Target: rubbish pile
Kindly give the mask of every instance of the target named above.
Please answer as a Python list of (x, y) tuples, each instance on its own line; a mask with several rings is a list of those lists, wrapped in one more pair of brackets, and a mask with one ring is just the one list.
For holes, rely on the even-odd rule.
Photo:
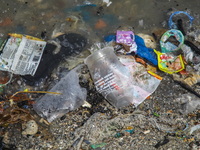
[[(182, 95), (175, 100), (183, 105), (180, 113), (187, 115), (195, 110), (200, 104), (200, 95), (194, 88), (195, 84), (200, 83), (200, 48), (193, 43), (192, 38), (199, 42), (199, 30), (191, 30), (193, 21), (193, 17), (182, 11), (177, 11), (170, 16), (169, 21), (169, 29), (158, 37), (154, 34), (152, 36), (142, 33), (135, 35), (133, 31), (116, 30), (116, 34), (110, 35), (106, 35), (103, 42), (98, 41), (89, 45), (85, 36), (75, 33), (64, 33), (54, 34), (52, 40), (46, 41), (31, 36), (13, 33), (9, 33), (6, 41), (1, 43), (0, 66), (0, 70), (9, 74), (1, 79), (2, 94), (0, 104), (0, 125), (5, 126), (18, 123), (27, 123), (22, 135), (35, 135), (39, 129), (35, 116), (31, 114), (33, 110), (48, 123), (54, 122), (73, 111), (84, 107), (91, 108), (92, 106), (86, 99), (91, 95), (87, 95), (88, 90), (80, 85), (81, 69), (84, 66), (88, 68), (90, 74), (86, 80), (96, 88), (96, 92), (101, 95), (117, 110), (129, 107), (136, 109), (147, 99), (154, 93), (161, 83), (164, 76), (171, 78), (190, 93)], [(159, 123), (151, 117), (145, 117), (143, 112), (133, 112), (128, 115), (111, 118), (106, 114), (96, 113), (86, 120), (82, 126), (74, 131), (75, 138), (68, 143), (68, 147), (86, 148), (89, 144), (91, 148), (105, 147), (110, 148), (106, 145), (111, 137), (119, 138), (124, 137), (128, 139), (135, 131), (133, 126), (148, 126), (168, 134), (175, 134), (177, 138), (184, 139), (188, 134), (188, 126), (187, 122), (176, 120), (176, 124), (171, 123), (161, 118)], [(67, 57), (79, 54), (87, 48), (91, 54), (79, 65), (74, 68), (66, 69), (66, 72), (53, 81), (54, 85), (46, 88), (46, 91), (32, 90), (35, 88), (28, 88), (12, 93), (6, 93), (4, 87), (12, 82), (14, 76), (21, 77), (26, 84), (33, 86), (45, 81), (45, 79), (50, 79), (52, 72), (63, 62), (65, 62)], [(183, 13), (189, 17), (190, 24), (187, 30), (183, 30), (181, 18), (176, 23), (172, 21), (173, 16), (176, 16)], [(85, 15), (80, 21), (88, 20), (88, 15), (86, 7), (76, 7), (73, 11), (80, 11)], [(99, 29), (105, 28), (107, 26), (100, 18), (94, 28)], [(168, 143), (169, 139), (165, 136), (163, 142), (159, 142), (154, 146), (157, 148)], [(79, 19), (71, 16), (68, 21), (73, 22), (75, 27)], [(200, 128), (199, 123), (191, 129), (190, 135), (196, 130)], [(113, 3), (108, 0), (103, 1), (108, 7)], [(171, 130), (163, 125), (160, 125), (164, 122), (171, 127)], [(147, 129), (145, 128), (144, 134), (149, 134), (150, 128)], [(97, 7), (93, 4), (86, 4), (87, 7)], [(161, 117), (155, 111), (154, 117)], [(182, 134), (181, 138), (177, 134)], [(149, 123), (145, 123), (146, 119)]]

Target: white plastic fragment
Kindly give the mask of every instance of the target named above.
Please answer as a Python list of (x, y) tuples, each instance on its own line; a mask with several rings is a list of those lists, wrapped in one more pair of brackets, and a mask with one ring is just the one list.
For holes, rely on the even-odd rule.
[(81, 106), (84, 107), (91, 108), (91, 104), (86, 101), (85, 101), (83, 105)]
[(107, 4), (107, 8), (108, 7), (113, 3), (109, 0), (103, 0), (103, 2)]
[(200, 129), (200, 124), (197, 125), (191, 128), (190, 134), (191, 134), (195, 131), (199, 129)]
[(142, 133), (146, 134), (150, 133), (150, 130), (147, 130)]
[(139, 20), (139, 25), (142, 26), (143, 26), (143, 20)]

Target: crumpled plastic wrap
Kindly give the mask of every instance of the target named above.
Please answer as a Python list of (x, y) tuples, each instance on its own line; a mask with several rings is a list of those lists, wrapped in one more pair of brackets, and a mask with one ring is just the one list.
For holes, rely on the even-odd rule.
[(150, 95), (156, 90), (159, 85), (161, 81), (161, 80), (158, 79), (149, 74), (144, 66), (136, 62), (133, 56), (127, 55), (118, 55), (118, 57), (121, 63), (127, 67), (129, 67), (128, 68), (130, 72), (132, 77), (133, 77), (131, 82), (134, 89), (133, 92), (133, 98), (132, 102), (136, 107), (140, 104)]
[(86, 89), (80, 87), (79, 83), (79, 79), (78, 74), (76, 71), (78, 67), (69, 72), (66, 76), (57, 83), (50, 91), (55, 92), (62, 93), (62, 95), (55, 95), (47, 94), (37, 101), (33, 106), (34, 110), (36, 111), (39, 116), (43, 117), (49, 121), (47, 122), (51, 122), (55, 119), (61, 117), (68, 112), (76, 109), (82, 105), (83, 105), (85, 100), (86, 100), (87, 93)]
[(180, 111), (181, 113), (185, 115), (189, 113), (190, 113), (196, 109), (199, 104), (200, 106), (200, 98), (199, 98), (196, 96), (192, 94), (184, 94), (182, 95), (180, 96), (182, 97), (177, 98), (176, 101), (181, 103), (182, 107)]

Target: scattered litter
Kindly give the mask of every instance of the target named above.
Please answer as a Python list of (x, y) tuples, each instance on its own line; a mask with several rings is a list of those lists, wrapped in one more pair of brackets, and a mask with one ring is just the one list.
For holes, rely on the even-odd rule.
[(149, 48), (155, 49), (156, 47), (156, 42), (152, 36), (146, 34), (141, 33), (137, 34), (137, 35), (143, 39), (146, 47)]
[(93, 144), (89, 146), (92, 147), (94, 149), (99, 148), (97, 147), (101, 147), (105, 145), (106, 145), (106, 143), (103, 143), (99, 144)]
[(83, 105), (81, 106), (84, 107), (91, 108), (93, 106), (91, 104), (86, 101), (85, 101)]
[(160, 115), (155, 112), (154, 113), (153, 112), (154, 116), (159, 117)]
[(153, 65), (157, 66), (158, 64), (157, 56), (153, 49), (149, 48), (146, 47), (143, 39), (140, 37), (136, 35), (135, 36), (135, 41), (137, 45), (137, 50), (136, 54), (142, 58), (146, 59), (147, 60), (153, 64)]
[(195, 131), (200, 129), (200, 124), (197, 125), (191, 128), (190, 133), (191, 134)]
[(127, 51), (127, 54), (132, 52), (136, 52), (137, 50), (137, 46), (135, 42), (135, 37), (133, 32), (131, 31), (119, 31), (118, 29), (116, 37), (116, 42), (120, 44), (120, 43), (124, 44), (128, 46), (130, 46), (130, 51)]
[(8, 71), (14, 73), (14, 74), (27, 75), (34, 75), (37, 69), (45, 47), (46, 44), (47, 43), (39, 39), (29, 36), (24, 36), (20, 34), (9, 34), (10, 36), (7, 41), (2, 51), (4, 51), (3, 52), (0, 57), (1, 63), (0, 70), (4, 71)]
[(180, 132), (184, 132), (181, 130), (177, 132), (176, 133), (176, 137), (182, 140), (186, 137), (186, 133), (183, 137), (179, 137), (178, 134)]
[(9, 107), (4, 110), (3, 113), (0, 114), (0, 125), (11, 124), (9, 123), (13, 124), (16, 123), (20, 121), (22, 122), (26, 122), (32, 119), (33, 119), (33, 117), (30, 113), (28, 109), (24, 109), (20, 108), (17, 106), (13, 105), (12, 107)]
[(193, 18), (194, 17), (192, 17), (187, 13), (183, 11), (178, 11), (174, 12), (170, 17), (169, 22), (169, 28), (172, 29), (177, 29), (177, 27), (173, 21), (172, 23), (172, 17), (175, 15), (181, 14), (182, 13), (188, 16), (190, 20), (190, 28), (192, 26)]
[(143, 20), (139, 20), (139, 26), (143, 26)]
[(169, 142), (169, 138), (168, 140), (166, 136), (165, 136), (163, 141), (159, 141), (155, 146), (155, 148), (159, 148), (159, 147), (168, 143)]
[(112, 4), (112, 1), (108, 0), (103, 0), (103, 2), (107, 4), (107, 8), (108, 7)]
[(26, 129), (21, 133), (24, 135), (28, 135), (26, 134), (32, 135), (36, 134), (38, 130), (38, 126), (36, 122), (33, 120), (29, 120), (31, 121), (28, 121), (26, 125)]
[(142, 133), (146, 134), (150, 133), (150, 130), (147, 130)]
[(133, 88), (130, 83), (131, 75), (127, 67), (123, 66), (118, 59), (114, 52), (114, 51), (113, 47), (105, 47), (105, 48), (98, 51), (89, 56), (84, 60), (85, 64), (87, 64), (94, 83), (97, 90), (100, 93), (112, 104), (116, 107), (118, 108), (126, 106), (132, 103), (133, 97), (132, 92), (133, 94)]
[(162, 79), (160, 79), (156, 78), (148, 73), (146, 69), (143, 65), (136, 62), (133, 56), (129, 55), (118, 55), (118, 57), (121, 63), (127, 67), (129, 67), (128, 68), (130, 72), (132, 77), (133, 77), (131, 82), (134, 89), (133, 94), (133, 100), (131, 101), (136, 107), (140, 104), (150, 95), (154, 92), (160, 83)]
[(177, 102), (181, 103), (182, 108), (181, 108), (180, 112), (185, 115), (189, 113), (190, 113), (195, 110), (198, 105), (200, 105), (200, 99), (196, 96), (192, 94), (185, 94), (181, 95), (178, 99), (177, 97), (176, 101)]
[(184, 55), (185, 59), (189, 64), (189, 62), (193, 62), (194, 54), (189, 46), (188, 46), (184, 44), (183, 43), (182, 48)]
[(184, 43), (184, 38), (183, 34), (178, 30), (173, 29), (169, 30), (163, 34), (160, 41), (161, 51), (163, 53), (171, 53), (176, 56), (180, 54), (181, 48)]
[(125, 135), (122, 133), (116, 133), (115, 136), (115, 138), (119, 138)]
[[(37, 101), (36, 102), (33, 106), (34, 110), (42, 117), (43, 117), (49, 121), (47, 122), (51, 122), (55, 119), (61, 117), (68, 112), (76, 109), (82, 105), (83, 105), (87, 95), (86, 89), (80, 87), (79, 82), (78, 73), (76, 72), (79, 67), (81, 67), (82, 66), (78, 66), (78, 67), (72, 70), (62, 79), (49, 91), (57, 91), (62, 93), (62, 95), (53, 95), (47, 94)], [(56, 102), (55, 100), (56, 98)]]
[(157, 54), (158, 62), (158, 66), (160, 70), (168, 73), (171, 74), (179, 72), (184, 69), (185, 69), (184, 63), (181, 55), (177, 56), (173, 56), (168, 54), (157, 52), (159, 51), (154, 50)]

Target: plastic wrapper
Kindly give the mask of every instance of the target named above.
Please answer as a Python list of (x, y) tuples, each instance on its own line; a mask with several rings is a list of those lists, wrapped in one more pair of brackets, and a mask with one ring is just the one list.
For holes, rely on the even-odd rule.
[(184, 69), (185, 69), (184, 64), (182, 58), (182, 56), (180, 55), (176, 57), (172, 56), (168, 54), (157, 52), (159, 51), (153, 50), (157, 53), (158, 61), (158, 65), (159, 69), (170, 74), (176, 73)]
[[(163, 34), (160, 41), (161, 51), (163, 53), (174, 53), (172, 54), (176, 55), (180, 52), (177, 50), (181, 49), (181, 47), (184, 43), (184, 37), (182, 33), (181, 32), (181, 31), (173, 29), (172, 29), (168, 31)], [(171, 40), (170, 42), (170, 38), (171, 36)], [(172, 39), (173, 38), (175, 39)]]
[(181, 108), (180, 112), (185, 115), (189, 113), (190, 113), (196, 109), (199, 104), (200, 106), (200, 98), (199, 98), (196, 96), (192, 94), (182, 94), (184, 95), (180, 95), (182, 96), (176, 99), (176, 101), (180, 103), (181, 103), (182, 108)]
[(115, 54), (114, 51), (113, 47), (106, 47), (102, 49), (97, 51), (89, 56), (84, 60), (85, 63), (88, 67), (93, 80), (95, 86), (98, 92), (102, 94), (111, 104), (118, 108), (130, 105), (133, 99), (133, 94), (132, 94), (134, 89), (131, 85), (131, 78), (132, 78), (128, 68), (122, 65)]
[(142, 39), (143, 37), (144, 42), (146, 47), (154, 49), (156, 48), (156, 42), (152, 36), (146, 34), (140, 33), (137, 35), (140, 36)]
[(33, 106), (34, 110), (36, 111), (39, 116), (43, 117), (49, 121), (47, 122), (51, 122), (55, 119), (61, 117), (65, 114), (72, 110), (74, 110), (83, 105), (85, 100), (86, 100), (87, 93), (86, 89), (80, 87), (78, 73), (76, 72), (78, 68), (76, 68), (72, 70), (54, 86), (50, 91), (52, 92), (54, 91), (55, 92), (62, 93), (62, 95), (55, 95), (47, 94), (37, 101)]
[(190, 47), (184, 44), (183, 43), (182, 49), (184, 53), (185, 60), (188, 62), (193, 62), (194, 53), (192, 51)]
[(191, 134), (195, 131), (200, 129), (200, 124), (197, 125), (191, 128), (190, 134)]
[(137, 50), (136, 54), (141, 57), (146, 59), (152, 63), (156, 66), (158, 65), (157, 56), (153, 49), (149, 48), (146, 47), (143, 39), (140, 37), (136, 35), (135, 36), (135, 41), (137, 45)]
[(127, 53), (130, 53), (134, 51), (135, 53), (137, 50), (137, 46), (135, 40), (134, 42), (135, 38), (134, 33), (131, 31), (117, 31), (116, 42), (118, 43), (122, 43), (126, 45), (130, 46), (130, 51)]
[[(134, 89), (132, 103), (136, 106), (137, 106), (141, 103), (150, 95), (156, 90), (160, 83), (162, 79), (161, 77), (153, 73), (149, 74), (144, 66), (136, 62), (133, 56), (127, 55), (118, 55), (118, 57), (122, 64), (128, 67), (131, 74), (133, 78), (131, 82)], [(158, 77), (155, 77), (156, 76)]]

